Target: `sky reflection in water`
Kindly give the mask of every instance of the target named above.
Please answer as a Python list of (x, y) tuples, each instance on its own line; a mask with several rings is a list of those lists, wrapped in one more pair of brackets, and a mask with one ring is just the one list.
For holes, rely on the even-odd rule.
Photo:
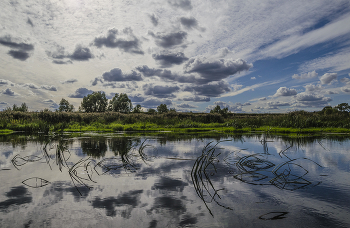
[(297, 227), (350, 227), (349, 212), (350, 168), (349, 139), (345, 137), (293, 138), (278, 136), (254, 135), (245, 135), (201, 137), (173, 137), (168, 135), (133, 137), (113, 135), (105, 135), (83, 136), (72, 138), (60, 136), (21, 136), (1, 137), (0, 146), (0, 227), (38, 227), (42, 226), (55, 227), (85, 227), (98, 225), (100, 227)]

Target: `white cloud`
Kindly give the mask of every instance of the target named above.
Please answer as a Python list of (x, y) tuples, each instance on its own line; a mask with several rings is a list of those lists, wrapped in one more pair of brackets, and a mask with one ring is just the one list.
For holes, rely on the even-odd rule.
[(318, 72), (317, 74), (316, 71), (312, 71), (312, 72), (305, 73), (298, 75), (299, 74), (295, 74), (291, 77), (294, 79), (301, 80), (311, 79), (314, 78), (318, 76)]
[(319, 94), (302, 92), (302, 93), (297, 94), (296, 99), (295, 97), (295, 102), (294, 106), (313, 107), (321, 107), (327, 105), (329, 105), (329, 102), (333, 100), (329, 97), (324, 97), (324, 96)]
[(280, 87), (276, 92), (274, 95), (275, 97), (280, 96), (293, 96), (297, 94), (297, 91), (294, 89), (290, 89), (286, 87)]
[(328, 73), (324, 74), (324, 75), (320, 77), (320, 80), (322, 84), (330, 84), (332, 81), (337, 79), (337, 73)]
[(323, 57), (320, 57), (310, 61), (308, 61), (299, 66), (299, 70), (304, 71), (308, 71), (314, 69), (319, 70), (328, 69), (334, 71), (340, 71), (348, 69), (350, 69), (350, 60), (349, 62), (350, 56), (350, 48), (344, 48), (340, 51)]
[(307, 93), (308, 92), (319, 91), (323, 89), (322, 85), (318, 85), (308, 84), (304, 86), (304, 87)]
[(256, 89), (257, 88), (270, 85), (277, 84), (285, 80), (275, 80), (277, 81), (272, 81), (256, 84), (249, 86), (245, 87), (245, 88), (230, 92), (227, 93), (223, 95), (220, 96), (223, 97), (235, 96), (242, 93), (247, 91)]
[(296, 34), (271, 45), (262, 51), (264, 57), (276, 57), (281, 58), (297, 52), (308, 47), (328, 41), (335, 39), (346, 34), (350, 33), (350, 26), (348, 26), (350, 23), (350, 15), (346, 15), (346, 16), (334, 22), (328, 24), (320, 28), (301, 35), (300, 34)]

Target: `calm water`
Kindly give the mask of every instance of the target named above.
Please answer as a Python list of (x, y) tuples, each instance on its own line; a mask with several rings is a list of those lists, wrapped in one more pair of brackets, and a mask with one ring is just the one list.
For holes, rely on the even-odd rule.
[(347, 136), (301, 137), (290, 137), (262, 135), (230, 135), (198, 137), (165, 135), (151, 136), (126, 136), (115, 134), (102, 135), (80, 135), (76, 137), (60, 136), (9, 136), (0, 138), (0, 227), (192, 227), (350, 227), (350, 140)]

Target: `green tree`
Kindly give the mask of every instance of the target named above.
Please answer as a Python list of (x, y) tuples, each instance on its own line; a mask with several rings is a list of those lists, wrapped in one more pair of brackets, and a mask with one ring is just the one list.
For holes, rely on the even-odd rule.
[(176, 113), (176, 109), (174, 108), (170, 108), (169, 111), (170, 112)]
[(140, 104), (137, 104), (133, 110), (133, 113), (141, 113), (142, 112), (142, 108)]
[(220, 105), (217, 105), (214, 109), (210, 110), (210, 113), (220, 113), (221, 112), (221, 108)]
[(155, 112), (156, 114), (156, 110), (151, 108), (149, 110), (148, 108), (148, 113), (154, 114)]
[(17, 106), (16, 104), (13, 105), (13, 109), (11, 110), (16, 111), (27, 112), (28, 110), (28, 105), (27, 107), (26, 103), (22, 103), (21, 106)]
[(106, 97), (104, 92), (98, 91), (99, 92), (94, 92), (91, 94), (89, 94), (83, 98), (83, 101), (81, 102), (81, 106), (80, 110), (87, 112), (105, 112), (108, 104), (108, 101)]
[(165, 113), (169, 111), (169, 109), (168, 109), (166, 104), (160, 104), (157, 108), (157, 112), (161, 114), (161, 113)]
[(228, 107), (226, 107), (222, 109), (221, 108), (218, 104), (214, 109), (210, 110), (210, 113), (216, 113), (220, 114), (224, 116), (228, 116), (227, 115), (229, 111), (228, 112)]
[(75, 107), (66, 100), (67, 99), (62, 98), (59, 104), (59, 108), (58, 111), (61, 112), (72, 112), (74, 108)]
[(115, 94), (111, 101), (110, 99), (108, 110), (118, 112), (127, 113), (131, 112), (132, 108), (132, 103), (130, 99), (128, 98), (127, 94), (122, 93), (119, 95), (120, 94)]
[(337, 109), (342, 112), (349, 112), (350, 110), (350, 105), (349, 107), (348, 103), (340, 103), (342, 104), (338, 104), (338, 105), (334, 107)]

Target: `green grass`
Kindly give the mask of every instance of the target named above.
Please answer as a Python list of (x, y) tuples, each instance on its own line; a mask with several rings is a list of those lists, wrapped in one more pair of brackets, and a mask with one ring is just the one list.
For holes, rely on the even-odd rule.
[(38, 112), (25, 112), (3, 111), (0, 114), (0, 129), (6, 130), (30, 132), (31, 133), (42, 132), (46, 133), (67, 131), (72, 132), (85, 132), (89, 131), (108, 132), (151, 132), (168, 131), (180, 133), (210, 132), (229, 133), (261, 132), (295, 134), (337, 133), (350, 133), (350, 114), (346, 112), (337, 112), (330, 114), (326, 114), (322, 112), (313, 112), (297, 111), (284, 114), (243, 114), (229, 113), (226, 115), (207, 113), (170, 113), (160, 114), (134, 113), (126, 114), (114, 112), (96, 113), (68, 113), (44, 111)]
[(0, 129), (0, 135), (6, 135), (14, 133), (13, 132), (13, 130), (6, 129), (2, 129), (1, 131)]

